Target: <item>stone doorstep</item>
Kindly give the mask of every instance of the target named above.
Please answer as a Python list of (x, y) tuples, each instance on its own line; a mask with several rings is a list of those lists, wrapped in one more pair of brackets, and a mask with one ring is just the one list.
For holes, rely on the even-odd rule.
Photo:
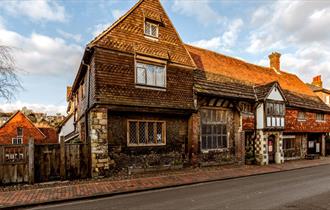
[[(100, 180), (96, 182), (90, 181), (85, 183), (63, 186), (51, 186), (44, 188), (29, 189), (18, 191), (14, 191), (0, 192), (0, 201), (5, 202), (7, 195), (5, 194), (13, 194), (17, 193), (18, 195), (13, 197), (21, 197), (24, 192), (30, 195), (34, 193), (40, 195), (44, 189), (46, 193), (49, 193), (49, 189), (60, 189), (64, 191), (68, 189), (73, 192), (90, 188), (95, 190), (95, 185), (101, 185), (103, 186), (108, 185), (111, 189), (107, 191), (97, 190), (92, 193), (88, 193), (84, 195), (80, 194), (59, 198), (53, 198), (53, 200), (44, 200), (36, 203), (34, 199), (23, 202), (21, 200), (17, 201), (17, 205), (12, 201), (10, 206), (3, 202), (0, 206), (1, 209), (34, 206), (42, 204), (52, 204), (61, 202), (95, 198), (118, 195), (119, 194), (138, 192), (180, 186), (195, 184), (199, 183), (217, 181), (242, 177), (259, 175), (283, 171), (287, 171), (330, 164), (330, 158), (323, 158), (320, 160), (316, 160), (308, 161), (304, 160), (291, 162), (281, 165), (255, 166), (248, 167), (241, 166), (247, 170), (244, 170), (240, 167), (233, 168), (227, 167), (220, 170), (210, 170), (177, 174), (172, 174), (160, 176), (133, 179), (129, 180), (107, 181)], [(151, 180), (157, 180), (158, 184), (152, 185), (153, 184), (142, 185), (143, 181), (149, 181)], [(138, 183), (138, 186), (137, 186), (133, 183)], [(32, 198), (35, 196), (30, 196), (28, 197)], [(220, 171), (224, 173), (217, 173)], [(47, 198), (48, 194), (45, 195)]]

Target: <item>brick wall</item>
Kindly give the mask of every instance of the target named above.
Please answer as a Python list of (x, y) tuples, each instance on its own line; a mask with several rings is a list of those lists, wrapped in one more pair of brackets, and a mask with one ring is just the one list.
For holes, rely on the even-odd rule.
[(288, 109), (286, 110), (285, 121), (286, 123), (285, 128), (285, 132), (315, 132), (313, 133), (320, 132), (318, 133), (326, 132), (330, 132), (330, 115), (325, 115), (325, 122), (318, 122), (316, 119), (316, 114), (311, 112), (305, 112), (305, 116), (306, 120), (302, 121), (298, 121), (298, 112), (300, 111), (293, 109)]

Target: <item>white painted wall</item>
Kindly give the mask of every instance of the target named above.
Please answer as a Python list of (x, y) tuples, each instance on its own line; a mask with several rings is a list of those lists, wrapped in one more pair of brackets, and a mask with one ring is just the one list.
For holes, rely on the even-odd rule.
[(267, 99), (269, 99), (279, 101), (284, 101), (284, 100), (280, 92), (277, 87), (273, 87), (273, 88), (270, 93)]
[(74, 115), (71, 115), (71, 116), (64, 125), (63, 125), (59, 134), (59, 139), (61, 136), (65, 136), (73, 132), (74, 132), (75, 127), (74, 126)]
[(256, 111), (257, 118), (256, 116), (257, 122), (257, 129), (263, 129), (264, 127), (264, 104), (259, 104), (257, 108), (257, 113)]

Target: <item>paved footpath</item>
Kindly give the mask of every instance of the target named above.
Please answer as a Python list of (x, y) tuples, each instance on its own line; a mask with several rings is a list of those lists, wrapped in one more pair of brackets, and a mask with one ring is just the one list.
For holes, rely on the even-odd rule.
[(82, 199), (114, 195), (125, 193), (156, 189), (206, 182), (235, 178), (254, 175), (278, 172), (316, 166), (330, 164), (330, 157), (314, 160), (307, 160), (291, 161), (281, 165), (257, 166), (226, 166), (214, 168), (207, 168), (188, 171), (184, 170), (177, 172), (169, 172), (165, 175), (157, 176), (157, 175), (146, 177), (115, 181), (113, 180), (99, 180), (74, 183), (68, 183), (68, 185), (43, 187), (20, 190), (11, 190), (0, 192), (0, 208), (17, 207), (24, 207), (32, 205)]

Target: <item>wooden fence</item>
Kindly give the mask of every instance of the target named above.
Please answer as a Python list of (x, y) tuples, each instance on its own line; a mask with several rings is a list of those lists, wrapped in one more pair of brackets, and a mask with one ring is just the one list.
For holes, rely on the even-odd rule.
[(71, 180), (76, 179), (82, 179), (90, 177), (89, 157), (89, 148), (87, 144), (65, 144), (63, 140), (60, 144), (35, 144), (32, 138), (28, 145), (0, 145), (0, 184), (10, 184), (30, 182), (29, 183), (69, 179)]

